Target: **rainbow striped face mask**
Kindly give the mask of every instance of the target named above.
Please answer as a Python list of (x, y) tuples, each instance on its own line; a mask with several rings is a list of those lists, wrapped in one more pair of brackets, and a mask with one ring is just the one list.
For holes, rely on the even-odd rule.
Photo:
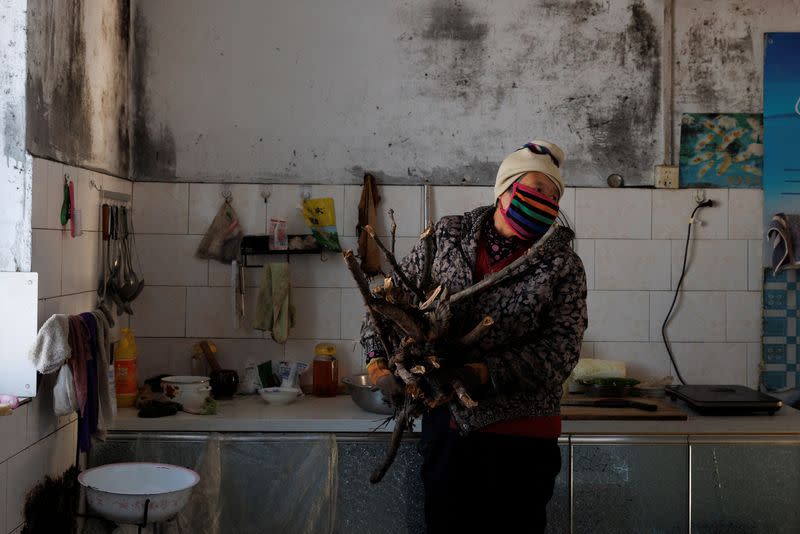
[(521, 239), (530, 240), (545, 233), (555, 222), (559, 211), (558, 202), (541, 194), (534, 189), (521, 184), (517, 182), (512, 185), (512, 200), (506, 209), (498, 205), (501, 214), (514, 233)]

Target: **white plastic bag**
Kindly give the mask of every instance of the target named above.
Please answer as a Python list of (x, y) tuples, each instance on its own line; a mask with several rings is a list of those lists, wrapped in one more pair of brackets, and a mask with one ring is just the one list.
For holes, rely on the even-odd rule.
[(68, 364), (64, 364), (60, 368), (54, 388), (53, 392), (54, 402), (54, 410), (55, 414), (61, 416), (70, 414), (78, 410), (78, 405), (72, 372)]

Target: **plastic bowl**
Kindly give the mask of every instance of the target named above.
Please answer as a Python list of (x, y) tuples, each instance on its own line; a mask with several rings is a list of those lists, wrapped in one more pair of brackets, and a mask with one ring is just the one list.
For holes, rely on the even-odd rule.
[(286, 405), (294, 402), (301, 393), (298, 388), (272, 387), (268, 388), (264, 388), (257, 390), (263, 400), (270, 404), (277, 405)]

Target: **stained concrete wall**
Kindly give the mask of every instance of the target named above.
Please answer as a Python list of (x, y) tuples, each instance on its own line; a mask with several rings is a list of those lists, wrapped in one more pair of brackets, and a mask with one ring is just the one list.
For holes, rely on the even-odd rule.
[(663, 6), (660, 0), (570, 1), (389, 0), (285, 1), (239, 0), (233, 4), (205, 0), (150, 2), (134, 0), (133, 111), (134, 132), (133, 173), (136, 180), (313, 183), (359, 183), (366, 168), (376, 172), (383, 183), (492, 183), (499, 160), (533, 136), (555, 139), (568, 151), (567, 173), (572, 184), (603, 185), (609, 172), (620, 172), (632, 184), (650, 182), (653, 164), (661, 159), (661, 41)]
[(0, 88), (0, 146), (3, 156), (0, 160), (0, 271), (29, 271), (31, 264), (31, 157), (25, 152), (26, 110), (25, 106), (26, 92), (25, 82), (26, 62), (26, 0), (1, 0), (0, 5), (0, 40), (3, 44), (0, 50)]
[(128, 102), (129, 98), (128, 55), (130, 31), (130, 0), (29, 0), (28, 22), (31, 29), (28, 35), (28, 125), (27, 148), (33, 155), (122, 177), (129, 177), (129, 148)]

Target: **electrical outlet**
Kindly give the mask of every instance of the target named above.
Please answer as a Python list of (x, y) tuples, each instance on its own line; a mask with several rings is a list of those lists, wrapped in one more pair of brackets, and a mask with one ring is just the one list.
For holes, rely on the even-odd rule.
[(655, 168), (655, 187), (658, 188), (677, 189), (679, 186), (678, 179), (679, 181), (679, 167), (672, 165), (657, 165)]

